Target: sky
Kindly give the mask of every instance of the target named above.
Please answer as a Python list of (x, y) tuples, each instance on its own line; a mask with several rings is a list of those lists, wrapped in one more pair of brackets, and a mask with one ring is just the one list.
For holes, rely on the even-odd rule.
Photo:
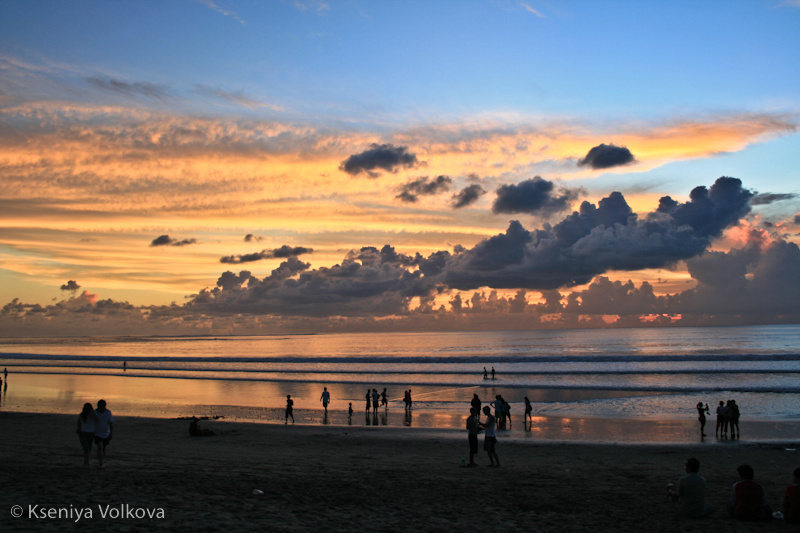
[(800, 2), (794, 0), (671, 2), (518, 0), (450, 1), (272, 0), (71, 1), (3, 1), (0, 13), (0, 335), (236, 334), (800, 323), (800, 132)]

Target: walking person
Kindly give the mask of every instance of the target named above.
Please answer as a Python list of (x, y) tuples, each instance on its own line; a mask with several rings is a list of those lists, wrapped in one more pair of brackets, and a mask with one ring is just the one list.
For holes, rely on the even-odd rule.
[(322, 402), (324, 409), (326, 416), (327, 414), (327, 409), (328, 405), (330, 402), (330, 394), (327, 390), (327, 387), (324, 387), (324, 389), (321, 395), (320, 399)]
[(525, 409), (524, 416), (525, 416), (527, 420), (532, 421), (532, 406), (527, 396), (525, 397), (524, 398), (525, 405)]
[(387, 390), (388, 389), (384, 388), (381, 394), (381, 406), (385, 406), (386, 409), (388, 409), (388, 405)]
[(484, 449), (487, 453), (489, 457), (491, 467), (499, 467), (500, 465), (499, 459), (496, 452), (496, 435), (495, 431), (496, 423), (496, 418), (491, 413), (491, 409), (489, 406), (485, 406), (483, 410), (487, 418), (483, 423), (485, 432), (484, 445)]
[(91, 403), (85, 403), (83, 407), (82, 411), (78, 417), (76, 430), (84, 453), (84, 466), (89, 466), (89, 459), (95, 432), (95, 421), (94, 410)]
[(294, 425), (293, 410), (293, 405), (294, 401), (292, 400), (290, 395), (287, 395), (287, 399), (285, 411), (285, 424), (288, 424), (288, 419), (291, 418)]

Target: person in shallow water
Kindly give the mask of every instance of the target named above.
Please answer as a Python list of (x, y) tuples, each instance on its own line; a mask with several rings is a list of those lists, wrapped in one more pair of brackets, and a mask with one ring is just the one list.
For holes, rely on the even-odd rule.
[(705, 437), (704, 428), (706, 423), (706, 419), (705, 414), (710, 414), (709, 406), (706, 403), (705, 407), (702, 402), (698, 402), (696, 407), (698, 414), (698, 418), (700, 425), (700, 429), (701, 437)]

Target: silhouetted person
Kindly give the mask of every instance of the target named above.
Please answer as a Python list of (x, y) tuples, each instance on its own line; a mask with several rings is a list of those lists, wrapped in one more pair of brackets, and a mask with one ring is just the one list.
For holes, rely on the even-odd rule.
[(384, 388), (381, 394), (381, 405), (388, 409), (388, 405), (387, 390), (388, 389)]
[(524, 414), (525, 418), (532, 421), (532, 406), (528, 398), (529, 397), (524, 397), (525, 407), (525, 412)]
[(288, 424), (288, 419), (291, 418), (294, 424), (293, 411), (293, 407), (294, 401), (292, 400), (290, 395), (287, 395), (287, 399), (285, 411), (285, 424)]
[(704, 428), (706, 423), (706, 419), (705, 414), (710, 414), (709, 408), (707, 404), (704, 406), (702, 402), (698, 402), (696, 407), (698, 414), (698, 419), (700, 424), (700, 428), (701, 438), (707, 436), (704, 432)]
[(125, 372), (127, 368), (127, 361), (124, 361), (123, 366), (123, 371)]
[(467, 419), (466, 424), (466, 428), (468, 432), (469, 458), (469, 462), (466, 466), (472, 467), (477, 465), (474, 460), (475, 454), (478, 454), (478, 436), (481, 430), (481, 426), (479, 416), (480, 410), (473, 407), (470, 410), (470, 415)]
[(484, 375), (484, 380), (488, 379), (488, 373), (486, 368), (484, 365), (483, 369)]
[(699, 473), (700, 462), (694, 457), (687, 459), (685, 466), (685, 471), (687, 475), (681, 478), (678, 483), (678, 487), (677, 491), (669, 490), (668, 494), (672, 499), (677, 501), (677, 509), (680, 514), (688, 517), (697, 518), (706, 516), (713, 511), (713, 505), (705, 503), (705, 498), (706, 480)]
[(734, 519), (745, 521), (762, 521), (772, 519), (772, 511), (766, 500), (766, 494), (764, 488), (759, 484), (753, 480), (754, 476), (754, 470), (750, 465), (742, 464), (737, 469), (741, 480), (733, 485), (730, 500), (728, 503), (728, 512)]
[(327, 390), (327, 387), (324, 387), (324, 389), (321, 395), (320, 399), (322, 402), (324, 409), (326, 415), (327, 413), (327, 408), (330, 401), (330, 394)]
[(491, 374), (493, 381), (495, 378), (495, 370), (493, 366), (491, 369)]
[(483, 411), (487, 418), (482, 424), (485, 430), (484, 445), (484, 449), (488, 454), (490, 462), (490, 466), (495, 467), (501, 466), (496, 451), (496, 432), (495, 434), (496, 418), (491, 413), (491, 408), (488, 406), (484, 406)]
[(372, 389), (372, 401), (373, 413), (376, 415), (379, 407), (379, 394), (376, 389)]
[(727, 409), (723, 401), (720, 401), (718, 406), (716, 409), (716, 425), (715, 436), (720, 437), (718, 436), (726, 437), (727, 425)]
[(113, 425), (114, 419), (111, 411), (106, 408), (106, 401), (101, 399), (97, 403), (97, 408), (94, 412), (95, 418), (95, 443), (97, 447), (97, 452), (99, 464), (99, 468), (103, 468), (106, 454), (106, 448), (109, 445), (113, 435)]
[(478, 415), (481, 411), (482, 403), (478, 395), (473, 393), (473, 397), (470, 403), (472, 409), (477, 409)]
[(89, 466), (89, 459), (92, 446), (94, 440), (95, 420), (94, 411), (91, 403), (85, 403), (81, 412), (77, 420), (76, 433), (78, 434), (80, 443), (84, 453), (84, 466)]
[(365, 400), (366, 398), (366, 410), (368, 413), (371, 407), (371, 391), (368, 389), (366, 393)]
[(728, 404), (728, 416), (731, 438), (740, 438), (739, 421), (740, 413), (739, 408), (735, 401), (736, 400), (730, 400)]
[(348, 406), (348, 421), (349, 423), (352, 419), (353, 412), (352, 403), (349, 403)]

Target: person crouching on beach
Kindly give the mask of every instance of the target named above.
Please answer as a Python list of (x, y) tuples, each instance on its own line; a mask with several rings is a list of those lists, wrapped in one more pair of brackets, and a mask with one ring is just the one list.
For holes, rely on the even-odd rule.
[(106, 453), (106, 448), (110, 443), (113, 432), (113, 425), (114, 419), (111, 411), (107, 409), (105, 400), (100, 399), (97, 403), (97, 408), (94, 412), (95, 426), (95, 443), (97, 447), (97, 451), (99, 464), (98, 468), (104, 468), (104, 461)]
[(95, 422), (94, 411), (91, 403), (85, 403), (77, 421), (77, 427), (76, 431), (84, 453), (84, 466), (89, 466), (89, 458), (95, 434)]
[(483, 425), (485, 429), (484, 448), (488, 455), (490, 460), (490, 466), (499, 468), (500, 464), (496, 451), (496, 436), (495, 432), (496, 422), (496, 418), (491, 413), (491, 409), (488, 405), (483, 408), (484, 413), (487, 417)]

